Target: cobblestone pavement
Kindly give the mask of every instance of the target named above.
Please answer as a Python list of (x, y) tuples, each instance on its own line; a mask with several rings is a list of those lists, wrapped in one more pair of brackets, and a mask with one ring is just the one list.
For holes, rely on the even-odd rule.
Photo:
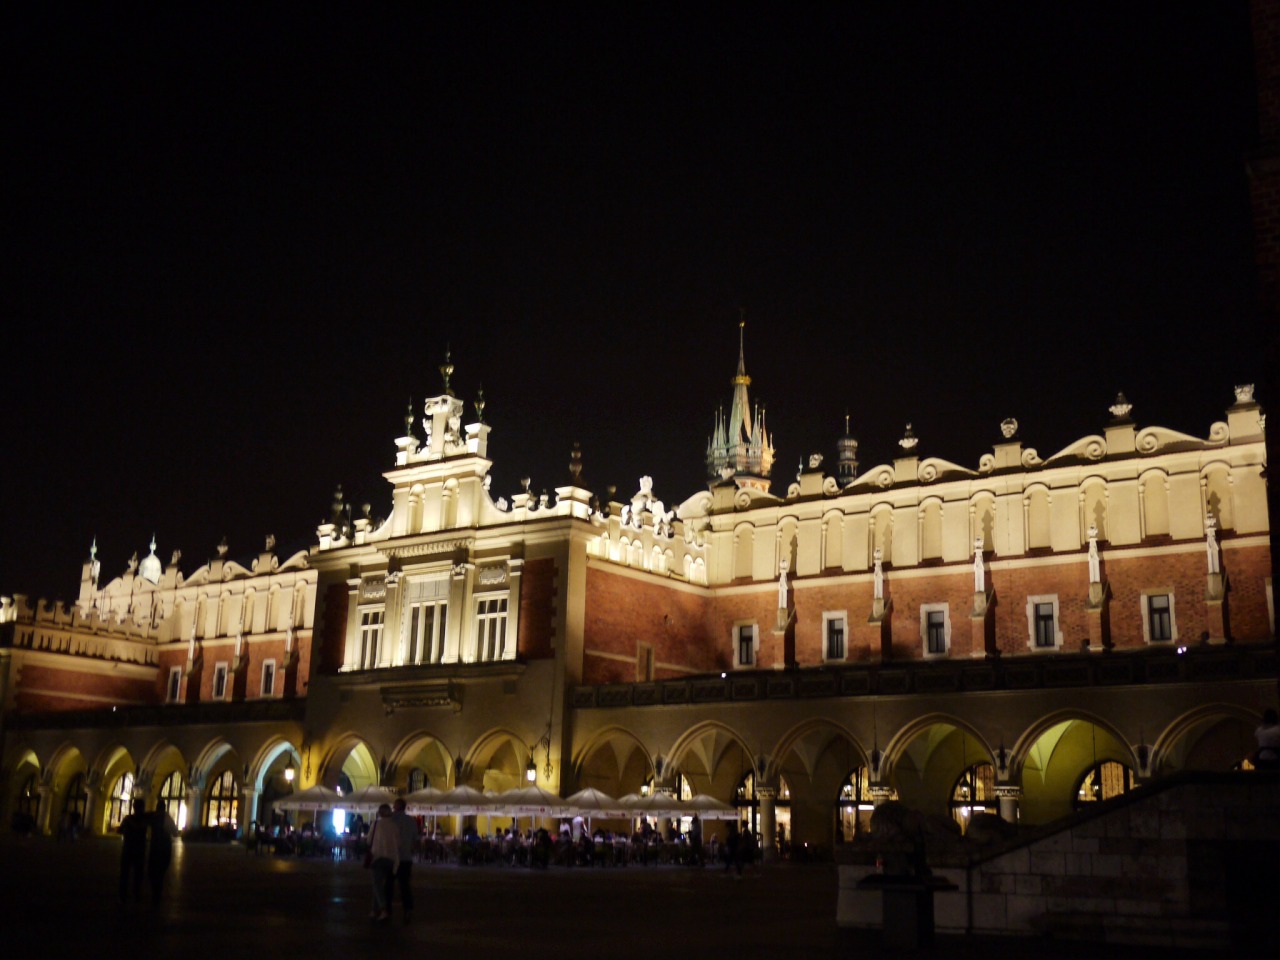
[[(835, 925), (836, 874), (834, 866), (782, 864), (748, 872), (741, 881), (717, 869), (697, 870), (677, 867), (533, 870), (514, 868), (416, 865), (413, 880), (419, 906), (408, 926), (397, 912), (391, 924), (370, 923), (370, 874), (357, 863), (248, 854), (238, 845), (177, 844), (163, 902), (121, 905), (117, 901), (119, 842), (100, 839), (68, 843), (6, 837), (0, 841), (0, 954), (13, 960), (25, 957), (277, 957), (454, 956), (475, 960), (511, 957), (523, 960), (593, 958), (781, 957), (794, 960), (888, 956), (875, 932), (839, 931)], [(1012, 939), (940, 938), (927, 956), (973, 958), (1181, 958), (1177, 952)]]

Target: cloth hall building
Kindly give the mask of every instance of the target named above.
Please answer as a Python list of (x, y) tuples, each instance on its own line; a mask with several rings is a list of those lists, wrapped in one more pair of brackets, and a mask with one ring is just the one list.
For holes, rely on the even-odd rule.
[(772, 852), (784, 841), (822, 852), (866, 829), (871, 808), (887, 798), (964, 823), (976, 809), (1036, 825), (1178, 770), (1233, 770), (1248, 755), (1259, 716), (1276, 699), (1275, 621), (1262, 411), (1246, 385), (1204, 438), (1136, 423), (1123, 396), (1099, 416), (1099, 430), (1046, 457), (1024, 444), (1011, 419), (971, 466), (920, 456), (909, 428), (893, 461), (863, 467), (853, 437), (841, 438), (833, 471), (816, 454), (789, 484), (772, 477), (773, 447), (740, 357), (728, 418), (717, 418), (707, 450), (708, 486), (667, 507), (644, 477), (630, 500), (614, 503), (581, 486), (578, 456), (555, 494), (490, 495), (490, 426), (454, 394), (447, 363), (442, 391), (411, 413), (388, 455), (389, 518), (353, 517), (340, 495), (309, 549), (282, 557), (270, 537), (256, 558), (231, 559), (225, 546), (195, 570), (151, 553), (105, 583), (93, 554), (83, 565), (78, 598), (66, 605), (6, 596), (0, 616), (0, 807), (50, 833), (74, 820), (93, 833), (109, 833), (135, 795), (165, 806), (188, 828), (267, 821), (285, 794), (312, 785), (508, 789), (532, 779), (563, 796), (588, 786), (610, 793), (704, 793), (739, 806)]

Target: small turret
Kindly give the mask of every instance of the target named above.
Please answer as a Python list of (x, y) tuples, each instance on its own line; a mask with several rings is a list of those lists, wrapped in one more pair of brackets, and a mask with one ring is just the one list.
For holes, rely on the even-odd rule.
[(842, 485), (847, 485), (855, 479), (857, 472), (857, 458), (858, 442), (850, 433), (850, 416), (846, 412), (844, 435), (837, 440), (837, 452), (838, 482)]

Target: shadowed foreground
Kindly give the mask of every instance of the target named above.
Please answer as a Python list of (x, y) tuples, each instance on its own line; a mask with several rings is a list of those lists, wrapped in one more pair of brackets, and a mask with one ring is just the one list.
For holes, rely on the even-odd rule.
[[(61, 844), (44, 839), (0, 839), (0, 912), (6, 957), (63, 956), (176, 956), (195, 949), (202, 956), (359, 956), (385, 953), (477, 957), (651, 959), (654, 955), (705, 956), (777, 956), (807, 959), (889, 956), (880, 946), (878, 934), (837, 930), (835, 923), (836, 873), (833, 865), (778, 865), (737, 880), (717, 869), (658, 868), (529, 870), (415, 865), (416, 914), (410, 926), (401, 924), (398, 906), (393, 923), (376, 927), (368, 921), (370, 876), (358, 863), (247, 855), (240, 846), (177, 845), (165, 899), (157, 908), (116, 902), (119, 842), (101, 839)], [(1210, 955), (1034, 940), (942, 938), (928, 955), (951, 957), (1146, 958)]]

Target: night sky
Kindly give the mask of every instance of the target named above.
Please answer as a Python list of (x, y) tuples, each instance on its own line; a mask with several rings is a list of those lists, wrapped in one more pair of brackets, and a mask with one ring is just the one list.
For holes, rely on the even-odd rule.
[(1045, 456), (1104, 425), (1116, 390), (1127, 392), (1140, 426), (1159, 424), (1203, 436), (1231, 402), (1233, 383), (1263, 379), (1276, 336), (1258, 320), (1245, 157), (1257, 139), (1247, 4), (1078, 3), (933, 8), (887, 3), (884, 10), (742, 6), (709, 13), (645, 4), (632, 12), (459, 6), (403, 15), (294, 7), (122, 10), (27, 4), (7, 22), (5, 189), (3, 469), (7, 521), (0, 536), (0, 592), (71, 598), (94, 535), (107, 579), (156, 534), (162, 559), (179, 547), (189, 574), (225, 535), (242, 561), (274, 532), (284, 552), (309, 545), (337, 484), (382, 517), (389, 509), (388, 470), (408, 399), (438, 393), (444, 348), (451, 347), (459, 396), (486, 395), (496, 495), (514, 493), (526, 473), (537, 491), (566, 483), (571, 444), (582, 443), (585, 485), (629, 497), (644, 473), (669, 505), (699, 490), (713, 413), (730, 399), (740, 309), (746, 313), (746, 364), (779, 450), (773, 489), (783, 494), (800, 458), (820, 449), (834, 472), (834, 445), (848, 411), (864, 469), (891, 459), (910, 420), (922, 453), (975, 467), (1008, 415), (1020, 419), (1022, 440)]

